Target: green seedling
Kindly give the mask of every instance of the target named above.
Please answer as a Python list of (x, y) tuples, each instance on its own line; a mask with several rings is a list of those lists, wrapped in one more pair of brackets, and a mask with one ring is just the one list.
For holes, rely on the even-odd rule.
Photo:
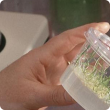
[[(107, 76), (106, 73), (107, 68), (104, 67), (103, 65), (104, 64), (100, 62), (104, 60), (100, 57), (95, 57), (98, 55), (96, 55), (97, 53), (93, 51), (87, 55), (87, 52), (90, 47), (91, 49), (91, 47), (89, 44), (86, 49), (80, 54), (76, 61), (74, 69), (75, 72), (85, 85), (86, 86), (96, 94), (97, 94), (97, 96), (101, 99), (103, 99), (106, 103), (110, 105), (110, 76)], [(85, 61), (82, 61), (82, 55), (84, 59), (85, 57)], [(89, 56), (89, 58), (86, 58), (86, 56)]]

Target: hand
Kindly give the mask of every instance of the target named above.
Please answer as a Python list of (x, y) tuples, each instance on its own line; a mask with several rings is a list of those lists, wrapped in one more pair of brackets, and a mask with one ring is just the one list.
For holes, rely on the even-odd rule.
[(66, 105), (71, 104), (75, 102), (68, 94), (63, 88), (60, 84), (59, 80), (62, 74), (66, 68), (67, 66), (67, 61), (71, 61), (79, 50), (82, 45), (85, 41), (84, 32), (88, 30), (89, 27), (93, 27), (105, 33), (109, 30), (109, 26), (110, 27), (108, 23), (91, 23), (93, 24), (89, 24), (73, 29), (69, 30), (51, 39), (45, 44), (42, 46), (31, 51), (27, 54), (22, 57), (18, 60), (13, 63), (2, 71), (1, 70), (0, 77), (0, 106), (5, 110), (36, 110), (40, 108), (45, 106), (58, 105)]

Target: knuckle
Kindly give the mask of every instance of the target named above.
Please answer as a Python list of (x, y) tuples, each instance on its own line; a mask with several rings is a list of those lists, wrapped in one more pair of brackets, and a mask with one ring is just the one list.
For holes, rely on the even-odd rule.
[(51, 96), (52, 100), (55, 105), (63, 105), (67, 104), (67, 101), (65, 95), (65, 90), (63, 89), (60, 88), (62, 87), (58, 87), (54, 89)]

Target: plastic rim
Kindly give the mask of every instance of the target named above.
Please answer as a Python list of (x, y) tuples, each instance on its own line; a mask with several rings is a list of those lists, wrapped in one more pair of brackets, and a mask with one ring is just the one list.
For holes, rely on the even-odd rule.
[(85, 36), (87, 40), (90, 44), (94, 51), (101, 57), (102, 57), (103, 60), (107, 62), (105, 63), (108, 63), (110, 66), (110, 39), (107, 35), (100, 32), (99, 31), (92, 28), (88, 28), (90, 29), (86, 32), (85, 31)]

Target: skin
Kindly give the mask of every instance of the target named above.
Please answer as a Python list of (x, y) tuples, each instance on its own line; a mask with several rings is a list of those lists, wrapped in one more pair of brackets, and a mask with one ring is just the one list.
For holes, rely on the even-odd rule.
[(42, 46), (31, 51), (13, 63), (3, 70), (1, 71), (0, 76), (0, 106), (5, 110), (37, 110), (42, 107), (56, 105), (67, 105), (75, 103), (75, 102), (62, 87), (59, 82), (60, 78), (67, 66), (67, 61), (71, 61), (77, 53), (85, 41), (84, 32), (88, 30), (90, 26), (104, 33), (105, 33), (109, 30), (109, 26), (110, 27), (108, 23), (103, 22), (101, 23), (95, 23), (89, 24), (73, 29), (66, 31), (59, 35), (50, 39), (47, 43)]

